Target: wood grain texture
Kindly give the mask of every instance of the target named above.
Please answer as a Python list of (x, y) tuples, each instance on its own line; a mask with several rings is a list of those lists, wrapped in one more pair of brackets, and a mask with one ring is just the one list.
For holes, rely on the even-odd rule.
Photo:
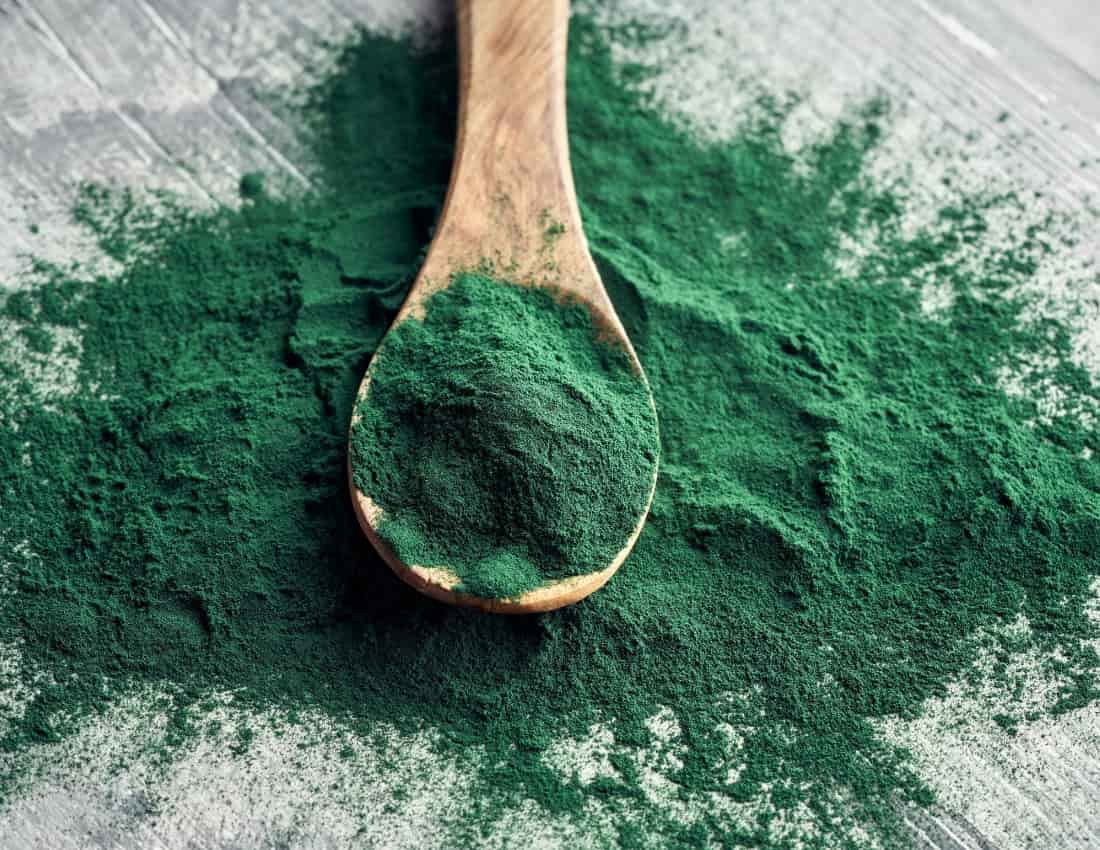
[[(523, 286), (541, 287), (588, 307), (605, 343), (624, 348), (645, 386), (654, 418), (657, 412), (642, 366), (602, 283), (584, 234), (569, 157), (566, 110), (566, 57), (570, 9), (568, 0), (460, 0), (458, 7), (459, 70), (459, 111), (455, 156), (445, 204), (427, 258), (393, 324), (422, 315), (428, 298), (448, 286), (457, 271), (484, 269)], [(548, 583), (512, 599), (491, 599), (457, 591), (461, 578), (444, 565), (405, 565), (377, 531), (385, 513), (376, 499), (358, 488), (349, 462), (349, 487), (355, 515), (369, 540), (400, 580), (438, 601), (500, 614), (538, 614), (576, 603), (604, 586), (624, 563), (643, 529), (658, 483), (655, 463), (644, 508), (623, 546), (608, 564), (594, 564), (589, 572)], [(358, 403), (368, 402), (371, 377), (369, 368), (358, 392)]]
[[(311, 165), (296, 141), (296, 131), (259, 93), (276, 91), (310, 73), (316, 41), (344, 37), (358, 24), (399, 28), (412, 18), (439, 14), (444, 0), (316, 0), (302, 5), (263, 0), (0, 0), (0, 289), (28, 253), (61, 261), (93, 257), (86, 239), (68, 218), (74, 187), (82, 179), (174, 190), (198, 203), (233, 202), (240, 172), (259, 169), (297, 184), (288, 163), (308, 178)], [(831, 88), (884, 91), (951, 139), (980, 131), (991, 141), (986, 168), (1043, 188), (1068, 206), (1100, 206), (1100, 43), (1095, 0), (795, 0), (770, 0), (652, 2), (697, 29), (723, 27), (729, 40), (727, 50), (700, 53), (700, 74), (678, 99), (716, 117), (735, 110), (736, 94), (719, 74), (724, 63), (736, 67), (750, 50), (812, 93), (825, 92), (815, 109), (827, 109)], [(104, 785), (74, 770), (67, 785), (38, 789), (0, 814), (0, 847), (74, 850), (176, 848), (255, 850), (277, 846), (320, 848), (340, 846), (311, 815), (327, 803), (324, 789), (282, 798), (243, 759), (206, 766), (207, 775), (175, 776), (169, 788), (123, 774)], [(934, 738), (939, 760), (961, 785), (950, 811), (907, 813), (916, 847), (938, 850), (1085, 850), (1100, 846), (1100, 748), (1094, 715), (1078, 714), (1029, 731), (1015, 739)], [(1080, 240), (1097, 242), (1098, 230), (1080, 232)]]
[(455, 270), (481, 268), (487, 261), (498, 274), (525, 285), (548, 286), (566, 293), (595, 309), (619, 338), (626, 338), (589, 253), (578, 206), (568, 149), (565, 78), (569, 14), (569, 0), (462, 0), (458, 5), (460, 95), (457, 143), (449, 190), (436, 234), (423, 267), (398, 318), (419, 311), (431, 293), (446, 286)]

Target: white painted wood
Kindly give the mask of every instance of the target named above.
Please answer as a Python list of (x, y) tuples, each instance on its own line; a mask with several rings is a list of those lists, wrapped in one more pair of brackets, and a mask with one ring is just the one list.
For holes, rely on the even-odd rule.
[[(441, 13), (445, 0), (319, 0), (291, 5), (280, 0), (0, 0), (0, 287), (10, 285), (27, 252), (58, 260), (95, 256), (67, 216), (74, 186), (83, 179), (171, 189), (197, 204), (234, 203), (239, 174), (253, 168), (280, 175), (289, 192), (310, 182), (310, 167), (286, 118), (262, 96), (318, 73), (316, 41), (337, 38), (359, 23), (392, 28)], [(802, 124), (791, 126), (791, 147), (841, 112), (847, 99), (883, 90), (905, 108), (882, 165), (887, 170), (906, 158), (921, 165), (931, 188), (938, 168), (935, 140), (970, 141), (974, 176), (1041, 190), (1063, 210), (1100, 209), (1100, 4), (1091, 0), (892, 0), (631, 0), (626, 11), (681, 17), (700, 48), (692, 66), (657, 81), (667, 103), (708, 132), (727, 133), (739, 118), (738, 78), (801, 89), (810, 95)], [(109, 786), (90, 766), (50, 785), (0, 815), (0, 848), (197, 847), (334, 846), (346, 825), (336, 797), (280, 768), (288, 757), (275, 743), (257, 759), (263, 770), (221, 761), (211, 752), (161, 783), (135, 772)], [(950, 812), (907, 812), (916, 846), (952, 850), (1015, 850), (1029, 845), (1060, 850), (1100, 848), (1100, 709), (1028, 726), (1015, 740), (984, 724), (956, 731), (932, 722), (904, 729), (926, 759), (928, 777), (945, 789)], [(1085, 274), (1066, 265), (1049, 270), (1050, 310), (1088, 300), (1074, 282)], [(1082, 361), (1100, 365), (1100, 314), (1081, 309)], [(189, 816), (157, 813), (150, 788), (195, 808)], [(1081, 264), (1100, 257), (1099, 227), (1079, 231)], [(124, 733), (107, 731), (87, 745), (98, 757), (124, 745)], [(301, 767), (319, 778), (348, 780), (324, 765)], [(59, 766), (82, 757), (57, 751)], [(430, 810), (417, 823), (429, 830)]]

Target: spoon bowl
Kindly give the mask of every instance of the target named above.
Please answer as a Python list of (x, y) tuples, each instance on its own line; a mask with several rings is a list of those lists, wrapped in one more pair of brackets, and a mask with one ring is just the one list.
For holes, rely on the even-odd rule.
[[(569, 161), (565, 99), (565, 77), (569, 0), (459, 0), (458, 11), (460, 85), (457, 145), (448, 193), (427, 257), (389, 331), (410, 318), (423, 318), (429, 297), (449, 286), (455, 273), (486, 269), (522, 286), (546, 288), (559, 300), (587, 307), (601, 343), (622, 348), (645, 388), (655, 418), (656, 412), (642, 366), (602, 283), (585, 239)], [(384, 513), (377, 499), (357, 488), (350, 454), (348, 469), (354, 511), (367, 537), (394, 573), (417, 590), (440, 601), (500, 613), (546, 612), (578, 601), (603, 586), (625, 561), (644, 525), (656, 484), (656, 460), (646, 504), (622, 549), (606, 564), (596, 565), (593, 571), (550, 582), (510, 599), (491, 599), (459, 591), (460, 577), (446, 567), (405, 564), (378, 532)], [(377, 352), (359, 388), (357, 407), (368, 399)]]

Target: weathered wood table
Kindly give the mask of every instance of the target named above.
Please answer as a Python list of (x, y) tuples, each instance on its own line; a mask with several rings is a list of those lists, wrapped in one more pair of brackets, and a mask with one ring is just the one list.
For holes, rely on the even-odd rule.
[[(308, 184), (309, 169), (294, 129), (271, 104), (270, 94), (317, 73), (314, 46), (319, 39), (340, 39), (359, 25), (390, 29), (442, 12), (434, 0), (319, 0), (299, 5), (263, 0), (0, 0), (0, 283), (13, 277), (32, 255), (68, 261), (92, 250), (68, 216), (76, 184), (87, 179), (169, 189), (200, 205), (235, 201), (239, 176), (250, 169), (280, 174), (292, 183)], [(892, 155), (932, 163), (933, 139), (980, 137), (969, 153), (971, 168), (1047, 194), (1060, 209), (1083, 212), (1100, 205), (1100, 3), (1084, 0), (740, 0), (635, 0), (629, 8), (683, 16), (688, 38), (698, 40), (693, 66), (657, 84), (687, 116), (705, 116), (714, 133), (736, 120), (737, 100), (728, 81), (748, 75), (808, 92), (817, 117), (827, 117), (849, 98), (882, 89), (909, 107)], [(85, 742), (85, 761), (59, 751), (59, 773), (0, 811), (0, 848), (230, 848), (346, 846), (339, 805), (326, 798), (324, 774), (286, 768), (291, 738), (257, 737), (255, 759), (233, 763), (207, 751), (158, 779), (134, 769), (113, 773), (102, 768), (135, 732), (124, 722), (106, 726)], [(991, 724), (967, 724), (949, 699), (898, 733), (918, 755), (921, 772), (942, 798), (942, 810), (910, 817), (915, 846), (985, 850), (1100, 848), (1100, 710), (1094, 707), (1025, 726), (1013, 737)], [(420, 846), (428, 815), (411, 811), (399, 829), (385, 819), (386, 795), (379, 795), (379, 830), (366, 846)], [(1052, 304), (1078, 295), (1064, 293), (1064, 278), (1085, 279), (1088, 262), (1100, 256), (1100, 227), (1084, 231), (1064, 275), (1050, 274)], [(1100, 370), (1100, 321), (1094, 287), (1092, 307), (1079, 307), (1082, 358)], [(16, 649), (6, 648), (0, 663), (17, 663)]]

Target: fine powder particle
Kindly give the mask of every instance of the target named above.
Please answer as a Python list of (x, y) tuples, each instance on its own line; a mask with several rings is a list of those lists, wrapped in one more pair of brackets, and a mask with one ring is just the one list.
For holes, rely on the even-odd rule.
[(424, 319), (410, 318), (391, 331), (372, 365), (369, 396), (356, 407), (359, 418), (352, 430), (351, 458), (356, 486), (385, 510), (378, 531), (405, 564), (445, 566), (461, 579), (456, 589), (490, 599), (513, 598), (544, 583), (605, 568), (625, 546), (644, 513), (651, 492), (658, 451), (656, 420), (646, 386), (623, 349), (601, 343), (587, 307), (559, 304), (547, 290), (525, 288), (467, 272), (428, 299)]
[[(1100, 561), (1100, 443), (1092, 427), (999, 389), (1001, 370), (1029, 363), (1032, 377), (1094, 400), (1090, 376), (1072, 363), (1070, 334), (1052, 322), (1028, 323), (1026, 288), (1052, 245), (1043, 233), (1021, 228), (1012, 246), (986, 243), (989, 218), (1008, 218), (1031, 198), (958, 196), (925, 226), (904, 222), (905, 188), (880, 187), (864, 174), (890, 121), (889, 105), (873, 101), (793, 157), (783, 148), (783, 120), (799, 103), (769, 101), (729, 139), (702, 142), (647, 103), (642, 70), (613, 65), (609, 40), (640, 37), (574, 18), (570, 31), (569, 124), (573, 164), (589, 243), (653, 388), (662, 430), (660, 479), (650, 517), (627, 565), (606, 588), (578, 605), (539, 617), (499, 618), (441, 605), (402, 585), (373, 554), (350, 511), (345, 474), (347, 429), (357, 385), (418, 267), (445, 193), (454, 136), (455, 53), (366, 34), (346, 49), (331, 78), (310, 93), (300, 119), (313, 130), (315, 192), (284, 201), (250, 180), (240, 210), (150, 210), (125, 193), (86, 188), (75, 216), (123, 271), (97, 279), (44, 263), (4, 305), (0, 350), (0, 640), (19, 649), (19, 665), (0, 665), (0, 691), (31, 695), (0, 729), (0, 805), (23, 792), (29, 755), (128, 694), (152, 685), (170, 696), (163, 708), (173, 746), (186, 750), (201, 735), (212, 689), (255, 709), (320, 710), (374, 745), (379, 724), (429, 731), (440, 760), (462, 771), (465, 803), (440, 810), (442, 845), (505, 844), (522, 812), (572, 824), (591, 846), (851, 847), (908, 845), (903, 807), (930, 801), (906, 754), (876, 733), (878, 718), (911, 716), (969, 670), (998, 627), (1025, 616), (1031, 627), (1018, 646), (1048, 658), (1061, 712), (1096, 700), (1096, 629), (1084, 610)], [(582, 771), (557, 767), (555, 746), (589, 739), (605, 729), (607, 754)], [(935, 317), (922, 314), (918, 281), (927, 275), (950, 286), (955, 296)], [(857, 264), (839, 262), (848, 241), (867, 245)], [(69, 363), (74, 379), (42, 382)]]

